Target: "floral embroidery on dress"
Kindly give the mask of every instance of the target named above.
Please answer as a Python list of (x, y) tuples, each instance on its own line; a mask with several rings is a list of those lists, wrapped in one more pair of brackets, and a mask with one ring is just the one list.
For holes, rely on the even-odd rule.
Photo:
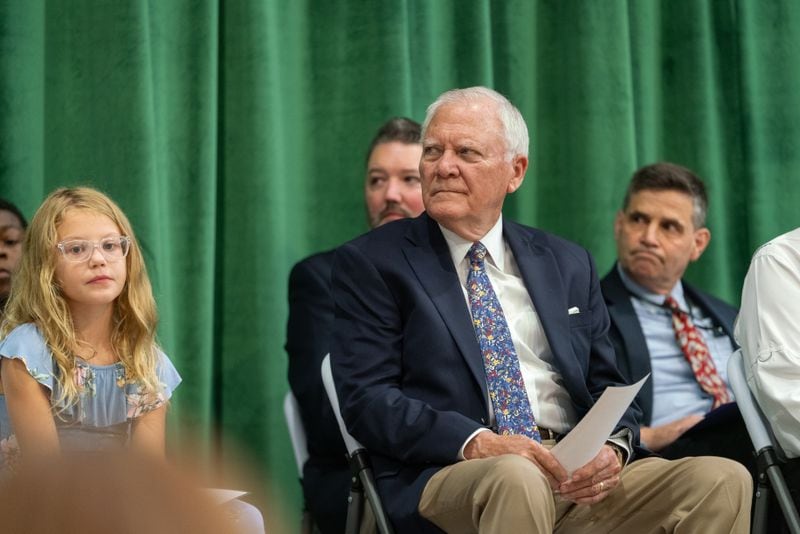
[(161, 393), (145, 392), (141, 386), (137, 386), (137, 391), (126, 395), (128, 406), (127, 417), (130, 419), (139, 417), (149, 412), (157, 409), (164, 405), (165, 401), (164, 395)]
[(125, 367), (119, 366), (115, 368), (115, 381), (118, 388), (123, 388), (127, 382)]
[(96, 397), (96, 387), (95, 372), (91, 367), (80, 364), (77, 364), (74, 373), (74, 381), (77, 388), (81, 395), (88, 395), (92, 397)]
[(139, 417), (164, 405), (165, 401), (165, 397), (162, 393), (150, 392), (146, 391), (142, 385), (128, 379), (126, 372), (123, 366), (119, 366), (115, 371), (115, 379), (117, 387), (122, 388), (129, 386), (125, 394), (127, 405), (127, 418), (131, 419)]

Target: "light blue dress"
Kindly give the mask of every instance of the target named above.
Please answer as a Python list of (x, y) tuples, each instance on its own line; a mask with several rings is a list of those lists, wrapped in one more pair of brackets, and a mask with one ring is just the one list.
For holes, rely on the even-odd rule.
[[(54, 407), (54, 417), (62, 452), (91, 452), (126, 446), (129, 442), (132, 422), (137, 418), (164, 405), (182, 380), (167, 355), (158, 351), (157, 376), (162, 389), (157, 393), (146, 393), (139, 383), (126, 380), (124, 366), (119, 362), (109, 365), (95, 365), (78, 358), (74, 377), (80, 396), (74, 405), (68, 406), (64, 403)], [(15, 328), (0, 344), (0, 357), (23, 360), (29, 374), (50, 391), (51, 404), (57, 402), (60, 395), (59, 383), (51, 352), (37, 327), (32, 322)], [(264, 534), (263, 516), (256, 507), (237, 498), (224, 504), (224, 509), (237, 528), (237, 532), (259, 534)], [(19, 450), (7, 414), (4, 395), (0, 395), (0, 474), (6, 474), (16, 461)]]
[[(54, 405), (54, 417), (62, 451), (97, 451), (126, 446), (130, 438), (131, 424), (137, 418), (164, 405), (181, 381), (179, 374), (167, 356), (159, 351), (158, 355), (157, 376), (162, 388), (158, 393), (146, 393), (138, 382), (126, 381), (124, 365), (120, 362), (108, 365), (95, 365), (78, 358), (73, 379), (78, 387), (79, 397), (75, 404), (67, 406), (64, 402)], [(37, 327), (31, 323), (17, 326), (0, 344), (0, 358), (21, 359), (31, 376), (50, 391), (51, 403), (57, 403), (60, 396), (59, 382), (57, 378), (58, 368), (54, 364), (51, 352)], [(1, 414), (0, 419), (0, 468), (14, 463), (18, 448), (6, 414)], [(0, 410), (5, 411), (5, 403), (0, 403)]]

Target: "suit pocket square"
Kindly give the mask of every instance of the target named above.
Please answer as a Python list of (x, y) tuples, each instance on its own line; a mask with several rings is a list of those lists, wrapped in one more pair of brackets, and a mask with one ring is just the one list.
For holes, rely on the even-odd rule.
[(572, 307), (568, 309), (568, 315), (576, 315), (580, 313), (580, 311), (578, 307)]

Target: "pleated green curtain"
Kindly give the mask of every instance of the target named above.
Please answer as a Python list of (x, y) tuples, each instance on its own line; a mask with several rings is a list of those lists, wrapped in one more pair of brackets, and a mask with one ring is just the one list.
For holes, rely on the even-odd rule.
[(711, 245), (688, 277), (722, 298), (737, 304), (742, 279), (755, 246), (800, 224), (800, 6), (792, 1), (726, 0), (505, 0), (339, 0), (10, 0), (0, 3), (0, 195), (15, 202), (30, 216), (47, 192), (61, 185), (91, 184), (108, 192), (126, 211), (143, 243), (161, 314), (159, 339), (185, 379), (173, 400), (170, 437), (174, 448), (191, 442), (210, 458), (248, 454), (257, 480), (270, 481), (278, 507), (293, 525), (299, 509), (299, 490), (280, 403), (286, 390), (284, 341), (287, 275), (293, 263), (310, 253), (332, 247), (366, 230), (362, 196), (364, 150), (375, 129), (390, 116), (403, 115), (422, 120), (425, 108), (442, 90), (484, 84), (507, 94), (523, 112), (531, 131), (531, 167), (522, 189), (507, 201), (506, 216), (577, 240), (593, 252), (602, 275), (614, 261), (612, 222), (631, 172), (643, 164), (665, 159), (694, 168), (710, 187)]

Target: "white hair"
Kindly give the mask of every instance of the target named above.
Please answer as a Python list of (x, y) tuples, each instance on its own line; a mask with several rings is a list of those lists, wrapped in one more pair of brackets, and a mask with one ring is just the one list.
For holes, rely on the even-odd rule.
[(446, 104), (470, 102), (489, 100), (495, 103), (495, 112), (502, 125), (506, 150), (506, 157), (509, 161), (518, 155), (528, 157), (529, 136), (526, 124), (519, 110), (503, 95), (487, 87), (478, 86), (462, 89), (454, 89), (441, 94), (426, 110), (426, 116), (422, 128), (422, 136), (424, 140), (430, 122), (440, 107)]

